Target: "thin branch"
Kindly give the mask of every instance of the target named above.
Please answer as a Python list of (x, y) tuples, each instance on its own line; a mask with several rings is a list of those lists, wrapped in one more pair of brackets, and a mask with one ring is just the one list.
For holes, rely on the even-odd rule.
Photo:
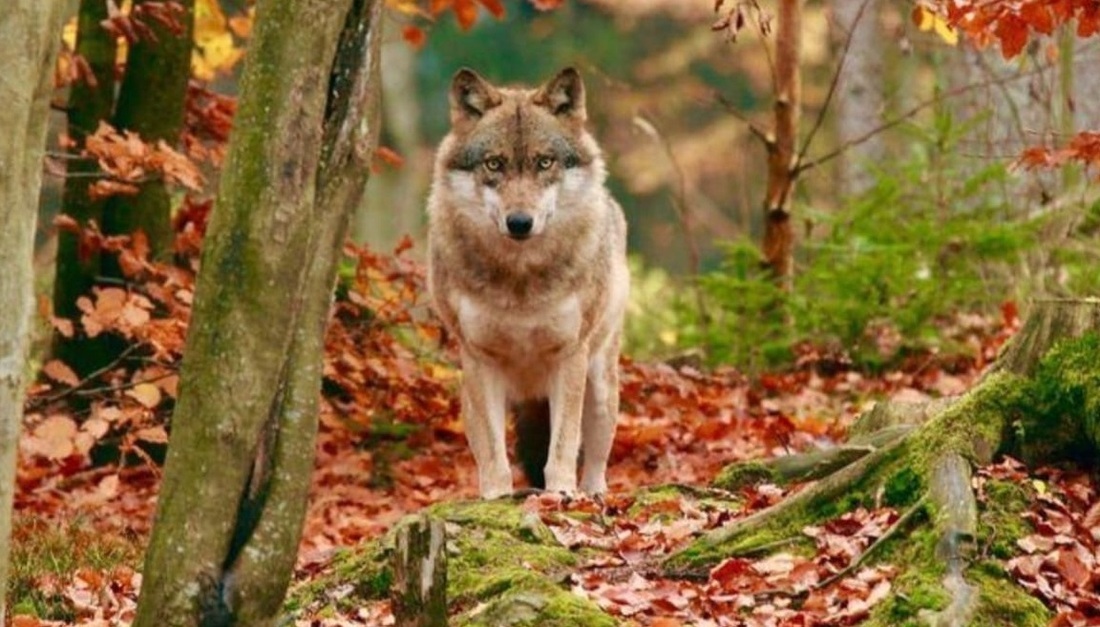
[(877, 550), (896, 535), (917, 513), (923, 509), (927, 496), (922, 496), (919, 500), (901, 515), (892, 527), (885, 532), (870, 545), (846, 567), (815, 585), (813, 589), (823, 589), (850, 575)]
[(730, 115), (743, 122), (747, 125), (751, 133), (761, 141), (770, 149), (775, 144), (774, 139), (770, 138), (766, 132), (749, 119), (745, 114), (741, 112), (733, 102), (727, 99), (725, 95), (715, 90), (714, 95), (715, 101), (722, 105)]
[(132, 344), (125, 349), (119, 356), (106, 365), (92, 372), (72, 386), (45, 398), (37, 399), (30, 404), (31, 408), (36, 408), (41, 407), (62, 399), (73, 394), (101, 375), (115, 368), (124, 360), (137, 349), (138, 344)]
[(807, 152), (817, 132), (823, 124), (826, 115), (830, 106), (848, 57), (855, 32), (859, 25), (866, 9), (873, 0), (862, 0), (858, 10), (848, 30), (837, 67), (831, 79), (827, 94), (811, 129), (805, 138), (802, 146), (798, 152), (796, 163), (801, 163)]
[(142, 379), (114, 385), (103, 386), (74, 392), (74, 395), (81, 396), (91, 396), (108, 392), (116, 392), (130, 389), (143, 384), (156, 382), (178, 374), (175, 370), (150, 377)]
[[(675, 193), (669, 193), (688, 246), (690, 270), (694, 277), (699, 277), (701, 270), (701, 256), (694, 232), (694, 221), (690, 206), (687, 200), (686, 175), (666, 135), (661, 132), (653, 122), (639, 113), (634, 120), (635, 125), (660, 145), (673, 169), (676, 179)], [(695, 300), (701, 324), (705, 329), (709, 320), (701, 287), (697, 281), (693, 281)]]
[(907, 121), (921, 111), (942, 102), (975, 90), (1020, 79), (1039, 72), (1038, 69), (1030, 72), (1010, 77), (1003, 77), (975, 83), (944, 92), (919, 103), (900, 115), (875, 127), (862, 135), (847, 141), (837, 147), (814, 160), (800, 163), (793, 171), (796, 176), (808, 170), (821, 165), (839, 156), (848, 150), (871, 139), (880, 133)]

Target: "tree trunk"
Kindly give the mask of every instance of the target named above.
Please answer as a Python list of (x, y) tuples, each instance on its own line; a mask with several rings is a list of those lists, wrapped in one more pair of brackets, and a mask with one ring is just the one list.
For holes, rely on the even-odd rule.
[[(107, 3), (102, 0), (81, 0), (78, 17), (76, 53), (87, 61), (94, 77), (94, 83), (80, 80), (71, 87), (67, 106), (69, 138), (76, 144), (75, 153), (83, 148), (85, 138), (95, 131), (100, 121), (110, 119), (113, 108), (117, 49), (116, 39), (99, 24), (108, 17)], [(96, 252), (81, 249), (79, 235), (62, 229), (59, 233), (53, 300), (54, 316), (79, 321), (81, 313), (76, 304), (78, 298), (88, 293), (100, 271), (100, 255)], [(88, 188), (100, 170), (94, 159), (73, 158), (67, 161), (67, 178), (64, 185), (61, 213), (73, 218), (82, 226), (93, 220), (102, 224), (104, 202), (89, 198)], [(77, 325), (77, 335), (69, 339), (55, 332), (52, 353), (83, 377), (109, 362), (109, 347), (105, 340), (87, 338)]]
[(883, 135), (872, 133), (882, 122), (883, 97), (882, 88), (884, 81), (882, 64), (883, 50), (877, 13), (878, 3), (874, 0), (835, 0), (833, 12), (835, 18), (834, 25), (838, 32), (834, 40), (842, 41), (851, 38), (838, 79), (836, 95), (837, 144), (841, 146), (870, 134), (871, 138), (848, 149), (841, 158), (840, 190), (842, 197), (857, 195), (867, 190), (874, 182), (872, 167), (879, 163), (884, 153)]
[[(908, 407), (896, 416), (909, 416), (920, 425), (901, 433), (897, 424), (885, 426), (882, 437), (860, 431), (865, 455), (773, 506), (704, 536), (666, 562), (670, 573), (698, 575), (724, 557), (762, 552), (797, 539), (802, 528), (843, 513), (849, 507), (882, 503), (907, 510), (906, 520), (924, 509), (936, 541), (926, 546), (915, 538), (908, 540), (910, 562), (894, 564), (903, 568), (920, 568), (943, 574), (940, 585), (948, 603), (926, 608), (935, 624), (964, 625), (996, 613), (998, 596), (1007, 593), (987, 576), (988, 568), (977, 574), (967, 566), (983, 557), (974, 555), (978, 510), (971, 488), (971, 468), (990, 463), (997, 454), (1009, 454), (1037, 464), (1070, 460), (1095, 467), (1100, 442), (1100, 299), (1036, 301), (1027, 322), (991, 369), (970, 392), (952, 401), (930, 404), (925, 412)], [(789, 460), (781, 467), (804, 469), (821, 459), (821, 453), (813, 453), (800, 460)], [(773, 463), (754, 468), (765, 479), (784, 479)], [(893, 594), (906, 595), (904, 587)], [(726, 477), (737, 475), (733, 467)], [(912, 610), (911, 598), (904, 603)]]
[(34, 305), (32, 258), (49, 108), (64, 3), (59, 0), (10, 0), (0, 25), (0, 62), (4, 75), (0, 85), (0, 166), (0, 268), (0, 370), (0, 625), (5, 624), (5, 605), (15, 470), (27, 370), (27, 353), (31, 340)]
[(801, 48), (801, 0), (779, 0), (775, 57), (775, 101), (774, 105), (775, 127), (774, 136), (768, 138), (768, 169), (766, 198), (764, 203), (765, 227), (763, 242), (764, 262), (782, 288), (789, 291), (793, 270), (794, 233), (791, 222), (791, 198), (794, 191), (798, 155), (796, 146), (800, 116), (801, 100), (800, 56)]
[[(194, 19), (194, 0), (175, 0), (185, 10), (179, 19), (185, 30), (177, 36), (160, 23), (150, 20), (149, 25), (155, 35), (155, 40), (142, 39), (130, 45), (127, 57), (126, 72), (121, 84), (113, 120), (118, 131), (129, 130), (139, 134), (144, 141), (152, 144), (162, 140), (174, 148), (178, 144), (183, 126), (185, 98), (190, 72)], [(157, 177), (140, 184), (138, 194), (114, 196), (108, 201), (103, 220), (103, 231), (108, 234), (131, 234), (139, 229), (147, 235), (153, 257), (160, 257), (171, 250), (173, 236), (170, 217), (170, 199), (164, 179)], [(103, 260), (103, 274), (110, 277), (123, 278), (115, 256), (105, 256)], [(138, 0), (136, 6), (155, 0)]]
[(377, 136), (378, 52), (382, 0), (343, 0), (322, 5), (310, 0), (291, 0), (260, 5), (243, 79), (240, 105), (203, 256), (158, 512), (146, 562), (136, 627), (184, 625), (269, 625), (278, 614), (294, 563), (313, 462), (324, 331), (337, 262), (351, 212), (361, 196)]

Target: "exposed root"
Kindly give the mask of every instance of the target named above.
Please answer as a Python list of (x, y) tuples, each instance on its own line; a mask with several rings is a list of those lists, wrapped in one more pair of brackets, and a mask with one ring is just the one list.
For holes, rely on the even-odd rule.
[(766, 482), (782, 485), (812, 481), (828, 476), (886, 445), (904, 436), (914, 429), (914, 425), (900, 424), (881, 429), (872, 433), (853, 438), (839, 446), (799, 454), (776, 457), (758, 461), (741, 462), (728, 466), (715, 478), (713, 485), (724, 490), (735, 491), (752, 484)]
[(867, 559), (888, 542), (896, 537), (902, 530), (907, 528), (910, 521), (925, 507), (926, 499), (922, 497), (896, 520), (894, 524), (869, 546), (847, 566), (830, 577), (819, 582), (814, 588), (819, 589), (826, 588), (831, 585), (854, 573)]
[(836, 510), (837, 504), (848, 502), (843, 498), (855, 488), (861, 486), (884, 466), (896, 459), (908, 437), (904, 435), (898, 437), (816, 483), (772, 506), (722, 528), (709, 532), (697, 540), (686, 550), (671, 557), (665, 564), (666, 570), (677, 576), (690, 576), (727, 556), (758, 552), (761, 547), (793, 538), (807, 521), (808, 513)]
[(964, 571), (969, 555), (972, 551), (977, 531), (977, 503), (971, 487), (971, 465), (959, 455), (951, 453), (937, 459), (932, 470), (932, 480), (929, 489), (929, 497), (936, 511), (935, 526), (937, 533), (936, 558), (946, 565), (946, 572), (943, 583), (950, 597), (950, 601), (946, 608), (938, 612), (924, 612), (922, 616), (932, 625), (947, 627), (964, 626), (970, 623), (977, 609), (979, 597), (979, 590), (964, 579)]

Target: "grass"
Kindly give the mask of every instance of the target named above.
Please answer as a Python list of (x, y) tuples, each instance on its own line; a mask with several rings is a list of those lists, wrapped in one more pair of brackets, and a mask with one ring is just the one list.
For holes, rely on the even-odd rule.
[(41, 619), (70, 621), (75, 619), (71, 608), (62, 593), (64, 586), (77, 570), (109, 571), (120, 566), (138, 567), (142, 550), (136, 539), (129, 539), (113, 534), (104, 534), (79, 518), (64, 522), (17, 514), (13, 523), (13, 529), (9, 575), (8, 606), (10, 615), (28, 614)]

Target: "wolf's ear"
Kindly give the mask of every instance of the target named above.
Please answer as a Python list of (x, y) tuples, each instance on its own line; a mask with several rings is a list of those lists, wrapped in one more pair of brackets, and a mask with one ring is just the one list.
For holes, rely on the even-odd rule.
[(452, 124), (456, 124), (462, 121), (480, 118), (485, 112), (501, 103), (501, 97), (499, 91), (475, 72), (467, 68), (462, 68), (453, 76), (450, 94), (451, 120)]
[(535, 93), (534, 102), (547, 108), (555, 115), (582, 121), (586, 120), (585, 93), (584, 84), (578, 71), (572, 67), (567, 67), (560, 72)]

